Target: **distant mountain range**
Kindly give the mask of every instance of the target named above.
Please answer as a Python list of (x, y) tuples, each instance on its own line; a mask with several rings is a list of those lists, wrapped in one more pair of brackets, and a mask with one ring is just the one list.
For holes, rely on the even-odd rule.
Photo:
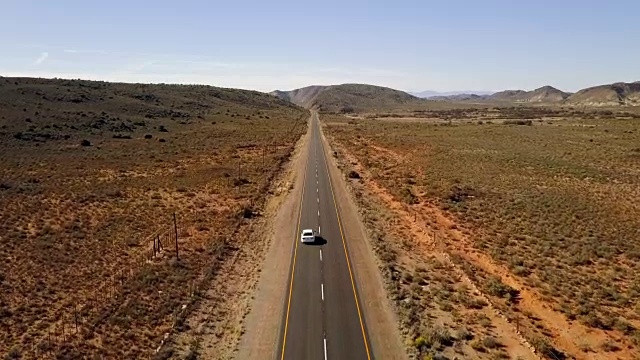
[[(287, 91), (275, 90), (271, 94), (292, 102), (300, 106), (325, 112), (342, 113), (377, 111), (392, 109), (397, 109), (406, 105), (423, 105), (430, 101), (438, 101), (498, 104), (537, 104), (583, 106), (640, 106), (640, 81), (630, 83), (617, 83), (586, 88), (575, 93), (565, 92), (551, 86), (544, 86), (531, 91), (519, 90), (507, 90), (489, 94), (485, 92), (472, 93), (464, 92), (439, 93), (427, 91), (411, 94), (405, 92), (384, 87), (362, 84), (348, 84), (324, 86), (313, 86)], [(415, 95), (426, 96), (430, 94), (440, 94), (422, 98)]]
[(434, 96), (428, 97), (429, 100), (448, 101), (487, 102), (561, 104), (581, 106), (611, 106), (640, 105), (640, 81), (630, 83), (618, 83), (596, 86), (583, 89), (575, 93), (565, 92), (551, 86), (544, 86), (531, 91), (517, 90), (507, 90), (498, 92), (491, 94), (457, 94), (446, 96)]
[(494, 92), (488, 91), (473, 91), (469, 90), (463, 91), (456, 91), (440, 92), (436, 91), (426, 90), (427, 91), (413, 92), (409, 92), (409, 94), (413, 95), (420, 98), (444, 97), (462, 95), (489, 95)]

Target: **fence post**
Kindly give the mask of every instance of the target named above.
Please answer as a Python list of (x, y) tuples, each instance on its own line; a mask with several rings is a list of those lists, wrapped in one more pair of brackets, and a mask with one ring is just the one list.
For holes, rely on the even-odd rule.
[(176, 213), (174, 211), (173, 216), (174, 222), (175, 240), (176, 259), (179, 260), (178, 240), (177, 223), (176, 217)]

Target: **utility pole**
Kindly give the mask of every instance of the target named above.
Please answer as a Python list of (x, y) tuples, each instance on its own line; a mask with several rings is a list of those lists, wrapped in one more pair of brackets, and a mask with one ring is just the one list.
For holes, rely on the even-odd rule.
[(175, 240), (176, 259), (179, 260), (179, 256), (178, 241), (178, 236), (177, 225), (176, 214), (174, 211), (173, 216), (174, 222)]
[(262, 172), (264, 173), (266, 169), (265, 168), (265, 160), (266, 146), (263, 147), (262, 158)]

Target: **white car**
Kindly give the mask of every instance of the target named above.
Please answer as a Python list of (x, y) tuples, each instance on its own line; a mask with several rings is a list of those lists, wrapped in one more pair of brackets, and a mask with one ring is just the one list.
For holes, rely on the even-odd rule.
[(301, 238), (301, 242), (304, 243), (314, 243), (315, 241), (315, 235), (313, 230), (311, 229), (306, 229), (302, 231)]

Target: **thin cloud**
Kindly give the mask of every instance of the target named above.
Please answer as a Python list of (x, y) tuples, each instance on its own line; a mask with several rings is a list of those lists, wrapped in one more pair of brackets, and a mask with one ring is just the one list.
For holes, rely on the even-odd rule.
[(105, 51), (101, 50), (94, 50), (88, 49), (88, 50), (68, 49), (64, 49), (63, 51), (64, 53), (73, 54), (98, 54), (105, 55), (109, 54)]
[(44, 52), (34, 61), (34, 65), (39, 65), (41, 64), (48, 58), (49, 54), (48, 52)]

